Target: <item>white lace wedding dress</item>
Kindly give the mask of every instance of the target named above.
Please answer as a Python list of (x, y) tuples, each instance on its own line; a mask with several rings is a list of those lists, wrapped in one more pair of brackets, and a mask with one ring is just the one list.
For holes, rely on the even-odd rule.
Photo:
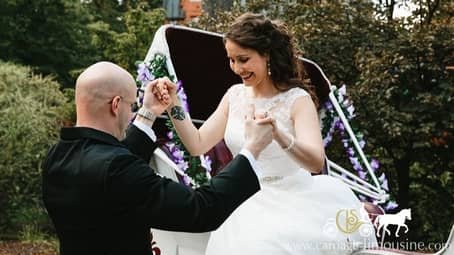
[[(376, 246), (376, 241), (372, 225), (364, 214), (361, 204), (352, 191), (338, 179), (324, 175), (313, 176), (307, 171), (299, 166), (274, 140), (261, 154), (257, 163), (258, 167), (262, 170), (263, 176), (260, 180), (261, 190), (241, 205), (223, 224), (218, 230), (212, 232), (206, 251), (206, 255), (241, 254), (249, 255), (278, 254), (348, 254), (354, 249), (367, 246)], [(244, 142), (244, 118), (248, 104), (255, 103), (256, 113), (266, 111), (271, 112), (280, 127), (291, 134), (295, 134), (290, 118), (290, 109), (296, 98), (310, 95), (301, 88), (294, 88), (271, 98), (263, 99), (254, 99), (250, 97), (250, 89), (242, 84), (231, 86), (228, 92), (229, 102), (229, 115), (225, 135), (226, 144), (234, 155), (238, 154)]]

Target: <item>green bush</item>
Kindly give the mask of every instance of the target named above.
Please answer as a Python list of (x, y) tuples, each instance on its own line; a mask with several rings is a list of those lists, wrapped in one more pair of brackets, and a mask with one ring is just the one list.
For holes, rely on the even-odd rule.
[(60, 85), (51, 77), (44, 77), (34, 74), (30, 68), (10, 63), (0, 62), (0, 149), (0, 198), (0, 238), (15, 238), (35, 236), (39, 236), (41, 232), (49, 230), (51, 225), (42, 204), (41, 193), (41, 174), (40, 165), (50, 146), (57, 140), (59, 128), (63, 121), (68, 119), (72, 113), (71, 105), (60, 90)]

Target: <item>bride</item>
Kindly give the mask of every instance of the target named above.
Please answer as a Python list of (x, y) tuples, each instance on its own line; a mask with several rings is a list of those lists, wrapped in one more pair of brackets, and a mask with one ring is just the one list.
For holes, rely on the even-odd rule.
[(291, 36), (284, 24), (267, 19), (262, 15), (247, 13), (236, 19), (224, 37), (224, 42), (231, 69), (242, 78), (243, 83), (232, 86), (225, 94), (216, 110), (199, 129), (194, 126), (182, 107), (176, 95), (176, 85), (166, 79), (164, 80), (173, 102), (168, 111), (177, 132), (185, 146), (192, 155), (202, 155), (224, 138), (229, 149), (236, 156), (244, 142), (244, 117), (249, 106), (253, 105), (259, 117), (267, 116), (273, 119), (273, 141), (262, 153), (258, 159), (257, 166), (261, 172), (260, 184), (262, 189), (239, 207), (216, 231), (212, 232), (206, 251), (206, 255), (233, 254), (347, 254), (354, 248), (377, 246), (372, 225), (366, 217), (358, 219), (362, 211), (361, 203), (350, 189), (340, 181), (332, 177), (324, 175), (311, 176), (311, 173), (319, 173), (324, 163), (324, 151), (316, 107), (316, 99), (309, 86), (301, 79)]

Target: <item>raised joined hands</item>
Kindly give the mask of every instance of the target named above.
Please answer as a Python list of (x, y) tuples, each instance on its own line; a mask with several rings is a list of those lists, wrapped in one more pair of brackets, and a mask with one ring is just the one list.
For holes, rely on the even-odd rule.
[[(260, 113), (256, 114), (254, 105), (249, 105), (245, 119), (245, 143), (244, 148), (248, 149), (254, 156), (257, 159), (259, 155), (273, 140), (273, 134), (276, 124), (273, 117), (266, 113)], [(166, 76), (155, 80), (148, 84), (145, 92), (144, 107), (154, 107), (154, 109), (159, 109), (159, 114), (166, 110), (170, 110), (171, 107), (178, 104), (177, 89), (177, 85), (169, 80)], [(151, 102), (149, 106), (145, 104)], [(147, 97), (147, 91), (149, 95)]]
[(245, 143), (244, 148), (248, 149), (254, 156), (257, 159), (260, 153), (272, 142), (273, 138), (273, 127), (274, 119), (267, 114), (256, 114), (254, 105), (249, 105), (247, 111), (245, 118)]
[(164, 102), (168, 105), (168, 110), (174, 105), (178, 104), (179, 98), (178, 100), (177, 91), (177, 85), (171, 81), (168, 77), (164, 77), (162, 78), (158, 78), (157, 81), (156, 89), (154, 92), (155, 96), (160, 100)]
[(143, 107), (148, 110), (157, 115), (159, 115), (167, 109), (172, 102), (171, 100), (166, 86), (163, 85), (160, 79), (156, 79), (147, 84), (144, 90)]

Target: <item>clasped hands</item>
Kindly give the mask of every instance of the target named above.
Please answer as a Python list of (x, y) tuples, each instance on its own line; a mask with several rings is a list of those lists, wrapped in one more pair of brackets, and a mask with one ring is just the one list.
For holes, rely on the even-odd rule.
[[(254, 105), (249, 105), (245, 117), (245, 133), (244, 131), (245, 139), (244, 148), (250, 151), (254, 156), (257, 159), (260, 153), (266, 146), (272, 142), (273, 138), (273, 132), (277, 126), (272, 116), (266, 113), (256, 114)], [(156, 79), (145, 86), (145, 91), (143, 103), (143, 107), (151, 111), (155, 114), (160, 115), (163, 111), (170, 110), (175, 105), (179, 103), (179, 100), (177, 96), (177, 85), (169, 80), (167, 77)]]

